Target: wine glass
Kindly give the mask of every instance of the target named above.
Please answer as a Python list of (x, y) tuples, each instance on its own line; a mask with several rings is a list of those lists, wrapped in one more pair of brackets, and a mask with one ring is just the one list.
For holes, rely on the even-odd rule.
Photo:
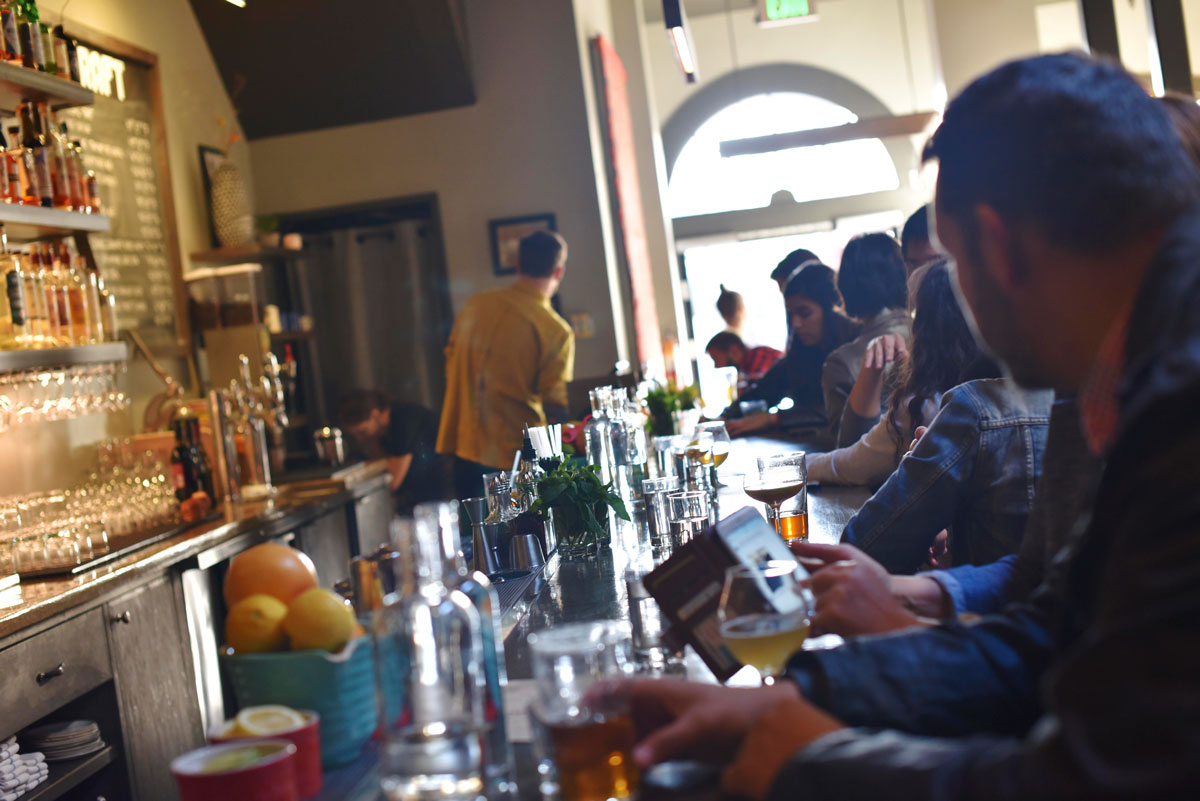
[(779, 511), (782, 503), (804, 490), (806, 476), (804, 451), (775, 456), (761, 457), (757, 460), (757, 473), (747, 475), (744, 482), (744, 490), (748, 496), (755, 500), (768, 505), (771, 519), (778, 533), (782, 536)]
[(762, 675), (764, 684), (773, 684), (775, 675), (782, 671), (789, 657), (800, 649), (810, 630), (811, 612), (802, 583), (808, 576), (795, 561), (771, 560), (756, 566), (738, 565), (727, 569), (718, 611), (722, 640), (728, 650), (742, 663), (755, 667)]
[(712, 473), (713, 485), (717, 487), (725, 486), (717, 479), (717, 470), (728, 458), (731, 448), (731, 440), (724, 421), (719, 420), (700, 423), (697, 428), (698, 432), (703, 432), (712, 436)]

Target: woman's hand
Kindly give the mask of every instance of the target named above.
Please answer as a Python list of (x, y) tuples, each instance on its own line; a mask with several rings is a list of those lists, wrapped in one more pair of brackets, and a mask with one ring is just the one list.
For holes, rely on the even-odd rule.
[(871, 340), (866, 347), (863, 363), (847, 401), (849, 407), (857, 416), (869, 419), (880, 415), (882, 402), (883, 371), (890, 363), (908, 358), (908, 349), (904, 338), (897, 334), (885, 334)]
[(898, 334), (885, 334), (871, 340), (868, 344), (864, 355), (863, 370), (881, 371), (892, 362), (907, 359), (909, 355), (907, 343), (904, 337)]

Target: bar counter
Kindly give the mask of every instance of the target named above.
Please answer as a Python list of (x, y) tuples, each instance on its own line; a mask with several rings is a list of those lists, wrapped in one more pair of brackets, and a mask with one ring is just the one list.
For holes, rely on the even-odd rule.
[[(541, 800), (535, 757), (528, 738), (527, 707), (533, 691), (532, 668), (527, 640), (529, 633), (561, 624), (600, 620), (630, 620), (624, 577), (628, 556), (615, 546), (594, 559), (582, 561), (564, 561), (553, 555), (547, 562), (541, 581), (534, 583), (527, 598), (506, 612), (503, 623), (506, 661), (509, 683), (505, 697), (510, 742), (513, 748), (520, 801)], [(871, 494), (862, 487), (828, 487), (813, 489), (808, 496), (810, 541), (836, 544), (846, 523)], [(764, 508), (741, 492), (742, 477), (747, 469), (753, 470), (755, 457), (798, 449), (796, 444), (773, 440), (751, 439), (735, 441), (730, 457), (719, 473), (728, 485), (720, 492), (719, 513), (722, 518), (744, 507)], [(320, 801), (382, 801), (373, 751), (368, 751), (357, 763), (326, 775), (326, 787), (319, 797)], [(688, 654), (688, 679), (714, 681), (712, 675), (695, 654)]]

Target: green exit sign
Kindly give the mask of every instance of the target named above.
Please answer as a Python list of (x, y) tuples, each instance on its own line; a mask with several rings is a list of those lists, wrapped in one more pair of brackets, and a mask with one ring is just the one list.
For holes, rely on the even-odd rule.
[(760, 24), (767, 25), (787, 24), (797, 22), (811, 21), (816, 18), (815, 3), (811, 0), (758, 0), (758, 20)]

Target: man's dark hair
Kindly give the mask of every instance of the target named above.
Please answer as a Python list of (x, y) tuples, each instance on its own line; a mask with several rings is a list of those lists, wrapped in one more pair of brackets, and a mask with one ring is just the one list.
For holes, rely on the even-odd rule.
[(971, 234), (973, 207), (986, 203), (1010, 223), (1035, 224), (1050, 243), (1085, 254), (1099, 253), (1170, 223), (1200, 197), (1197, 170), (1185, 153), (1161, 103), (1155, 102), (1121, 66), (1108, 61), (1071, 53), (1035, 57), (1011, 62), (974, 81), (947, 106), (942, 123), (924, 149), (923, 160), (939, 160), (938, 203)]
[(838, 287), (844, 300), (846, 313), (852, 318), (867, 319), (888, 308), (905, 308), (907, 304), (906, 270), (900, 247), (890, 235), (881, 232), (856, 236), (846, 245), (837, 278)]
[(551, 276), (558, 265), (561, 256), (566, 247), (565, 241), (556, 233), (545, 231), (535, 231), (519, 241), (519, 269), (520, 273), (531, 278), (546, 278)]
[(818, 261), (806, 266), (791, 278), (785, 289), (785, 298), (801, 296), (819, 305), (827, 315), (836, 307), (841, 304), (842, 299), (837, 288), (834, 270)]
[(389, 409), (391, 405), (391, 399), (387, 392), (381, 389), (355, 389), (343, 396), (339, 404), (338, 419), (341, 426), (348, 428), (359, 424), (369, 419), (372, 411)]
[(727, 352), (730, 348), (737, 347), (745, 349), (744, 343), (740, 336), (730, 331), (724, 331), (711, 338), (705, 348), (705, 353), (718, 352)]
[(930, 239), (927, 206), (923, 205), (912, 214), (904, 224), (901, 236), (902, 250), (907, 257), (911, 247), (918, 243), (928, 243)]
[(819, 258), (812, 251), (805, 249), (798, 249), (791, 252), (780, 261), (770, 276), (771, 280), (778, 282), (782, 281), (786, 282), (795, 276), (797, 271), (808, 262), (820, 262)]

